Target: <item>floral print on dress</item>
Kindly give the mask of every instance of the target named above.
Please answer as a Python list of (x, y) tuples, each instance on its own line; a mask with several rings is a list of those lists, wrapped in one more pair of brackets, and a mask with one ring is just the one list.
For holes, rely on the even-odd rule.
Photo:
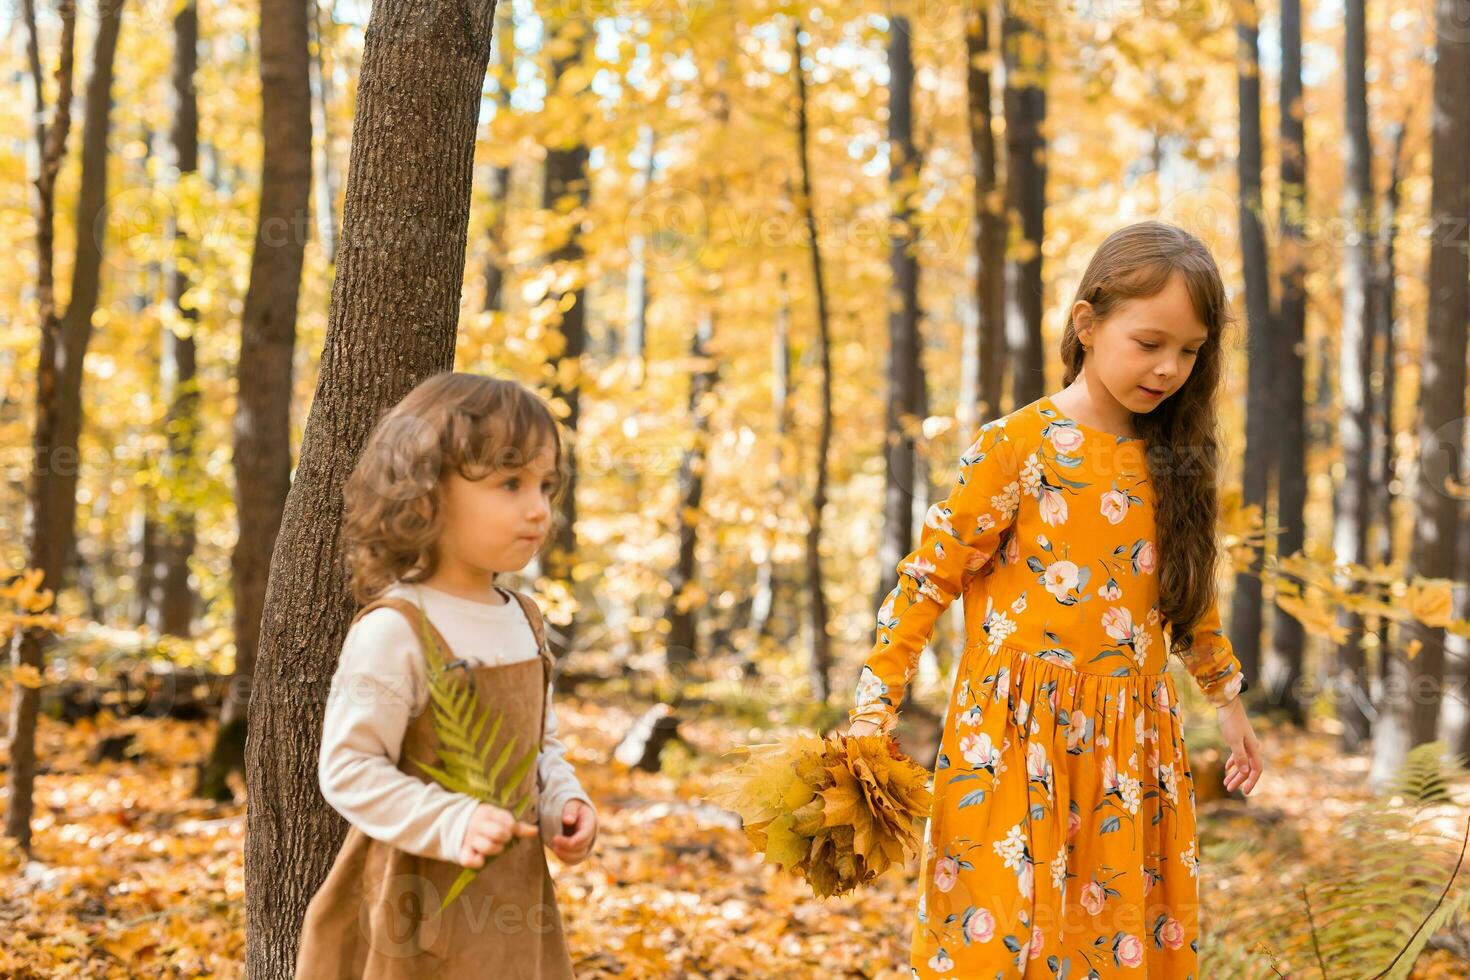
[[(961, 460), (952, 494), (930, 507), (918, 547), (898, 565), (899, 580), (879, 611), (874, 646), (860, 672), (851, 720), (869, 719), (888, 732), (940, 612), (963, 597), (967, 642), (958, 664), (934, 771), (934, 803), (926, 829), (910, 957), (912, 978), (1007, 977), (1091, 978), (1198, 975), (1198, 856), (1194, 789), (1173, 675), (1168, 672), (1167, 622), (1159, 613), (1158, 554), (1144, 440), (1117, 437), (1077, 424), (1045, 397), (982, 427)], [(1193, 647), (1175, 654), (1208, 702), (1222, 705), (1237, 695), (1244, 679), (1214, 607), (1196, 627)]]

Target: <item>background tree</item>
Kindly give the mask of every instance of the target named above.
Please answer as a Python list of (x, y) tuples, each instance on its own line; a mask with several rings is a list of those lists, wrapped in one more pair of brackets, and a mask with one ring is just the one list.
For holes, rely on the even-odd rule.
[(888, 122), (889, 190), (892, 217), (889, 245), (887, 396), (884, 436), (886, 471), (882, 532), (878, 552), (880, 572), (874, 605), (875, 610), (895, 585), (897, 565), (912, 549), (914, 500), (919, 477), (915, 436), (924, 387), (919, 326), (919, 260), (914, 250), (913, 199), (917, 192), (920, 166), (913, 133), (913, 97), (914, 69), (909, 22), (902, 14), (895, 14), (888, 24)]
[[(1236, 4), (1236, 58), (1239, 147), (1236, 170), (1248, 368), (1245, 407), (1245, 442), (1241, 481), (1242, 505), (1269, 511), (1271, 475), (1274, 468), (1273, 374), (1276, 327), (1272, 317), (1268, 247), (1265, 234), (1266, 216), (1262, 187), (1261, 69), (1259, 51), (1259, 12), (1251, 0)], [(1263, 584), (1257, 568), (1242, 568), (1237, 571), (1231, 605), (1231, 639), (1245, 675), (1254, 679), (1251, 693), (1258, 699), (1267, 697), (1268, 685), (1262, 671)]]
[[(1470, 103), (1463, 95), (1470, 87), (1470, 49), (1455, 24), (1455, 5), (1441, 1), (1436, 4), (1437, 41), (1434, 68), (1430, 179), (1430, 237), (1427, 277), (1428, 319), (1419, 368), (1421, 383), (1417, 421), (1419, 464), (1412, 497), (1414, 516), (1409, 563), (1415, 575), (1448, 580), (1456, 573), (1458, 540), (1464, 515), (1463, 503), (1452, 487), (1465, 481), (1460, 465), (1464, 449), (1467, 331), (1470, 320), (1470, 175), (1458, 162), (1460, 150), (1470, 138)], [(1386, 782), (1398, 768), (1410, 748), (1433, 740), (1438, 732), (1445, 660), (1445, 628), (1420, 622), (1410, 628), (1414, 650), (1395, 651), (1385, 695), (1385, 714), (1375, 734), (1372, 777), (1376, 785)]]
[(273, 551), (291, 481), (291, 398), (298, 304), (305, 244), (308, 235), (312, 168), (312, 142), (307, 0), (266, 0), (260, 23), (263, 146), (260, 201), (255, 240), (241, 326), (234, 460), (239, 534), (232, 558), (235, 618), (235, 677), (221, 711), (220, 726), (211, 758), (201, 770), (197, 792), (211, 799), (230, 795), (227, 775), (244, 767), (250, 695)]
[(1008, 224), (1006, 290), (1006, 330), (1010, 353), (1013, 406), (1026, 405), (1042, 395), (1046, 387), (1042, 343), (1042, 317), (1044, 300), (1042, 243), (1044, 238), (1047, 182), (1047, 145), (1043, 130), (1047, 123), (1047, 68), (1045, 27), (1032, 22), (1029, 10), (1003, 2), (1001, 44), (1006, 68), (1004, 98), (1006, 145), (1006, 185)]
[[(1305, 116), (1301, 72), (1301, 8), (1299, 0), (1282, 0), (1280, 17), (1281, 51), (1279, 142), (1280, 202), (1278, 220), (1280, 238), (1279, 301), (1272, 381), (1276, 488), (1276, 522), (1282, 527), (1277, 543), (1278, 555), (1298, 552), (1304, 544), (1307, 489), (1305, 458), (1307, 447), (1304, 419), (1305, 379), (1303, 362), (1306, 349), (1306, 277), (1309, 241), (1305, 226), (1307, 214)], [(1274, 666), (1271, 703), (1299, 725), (1305, 722), (1305, 711), (1300, 699), (1300, 682), (1305, 676), (1302, 626), (1295, 619), (1280, 614), (1273, 621), (1272, 646), (1277, 662)]]
[[(36, 407), (26, 519), (28, 566), (41, 572), (41, 588), (59, 591), (64, 567), (75, 546), (75, 516), (83, 411), (81, 392), (84, 359), (93, 333), (93, 319), (99, 299), (108, 195), (108, 145), (112, 106), (113, 67), (121, 26), (123, 0), (105, 0), (99, 7), (91, 67), (84, 96), (80, 186), (75, 214), (76, 242), (69, 299), (64, 312), (57, 314), (53, 291), (54, 190), (70, 127), (75, 5), (63, 2), (56, 113), (50, 125), (44, 124), (45, 104), (38, 24), (33, 0), (24, 3), (40, 165), (37, 189), (40, 321), (40, 357), (36, 382)], [(9, 724), (9, 798), (4, 833), (29, 851), (36, 761), (35, 730), (40, 696), (36, 686), (21, 685), (12, 701)], [(11, 668), (39, 672), (45, 667), (46, 630), (29, 627), (13, 633)]]

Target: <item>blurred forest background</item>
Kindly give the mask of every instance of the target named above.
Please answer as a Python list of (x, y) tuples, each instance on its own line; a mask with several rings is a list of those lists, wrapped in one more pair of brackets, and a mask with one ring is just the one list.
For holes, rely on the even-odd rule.
[[(603, 0), (570, 3), (307, 0), (10, 0), (0, 17), (0, 69), (13, 96), (0, 105), (0, 278), (0, 541), (4, 548), (5, 831), (0, 856), (0, 972), (13, 976), (289, 976), (300, 919), (346, 828), (315, 789), (322, 698), (352, 609), (336, 547), (341, 483), (374, 420), (423, 376), (446, 368), (514, 376), (547, 396), (566, 425), (576, 477), (554, 541), (518, 581), (539, 597), (557, 633), (561, 724), (604, 822), (593, 860), (557, 873), (579, 976), (904, 976), (916, 867), (856, 896), (820, 903), (752, 856), (730, 815), (701, 801), (731, 747), (843, 722), (877, 607), (977, 425), (1060, 387), (1057, 343), (1076, 282), (1097, 243), (1122, 224), (1155, 218), (1188, 228), (1213, 248), (1239, 321), (1227, 339), (1222, 600), (1269, 770), (1250, 800), (1224, 791), (1212, 711), (1183, 683), (1200, 805), (1206, 911), (1202, 976), (1470, 976), (1463, 856), (1470, 797), (1470, 619), (1466, 375), (1470, 307), (1470, 22), (1450, 0), (1100, 3)], [(929, 764), (963, 630), (958, 608), (935, 631), (899, 735), (906, 750)]]

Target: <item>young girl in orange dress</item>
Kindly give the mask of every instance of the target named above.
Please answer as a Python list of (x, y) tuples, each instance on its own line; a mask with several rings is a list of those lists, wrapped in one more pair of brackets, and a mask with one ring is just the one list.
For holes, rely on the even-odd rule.
[[(344, 490), (346, 552), (360, 609), (347, 633), (328, 700), (318, 769), (323, 796), (351, 825), (332, 868), (307, 909), (297, 960), (297, 980), (398, 980), (492, 976), (506, 980), (572, 980), (572, 963), (543, 846), (568, 865), (586, 859), (596, 841), (597, 813), (565, 755), (552, 702), (554, 665), (539, 609), (531, 596), (496, 585), (496, 575), (523, 569), (547, 538), (563, 473), (559, 425), (546, 402), (517, 382), (465, 373), (443, 373), (424, 380), (377, 423)], [(526, 803), (522, 814), (438, 785), (417, 763), (442, 767), (424, 646), (427, 636), (439, 644), (451, 684), (471, 686), (481, 709), (491, 714), (492, 758), (510, 742), (515, 760), (534, 749), (535, 759), (506, 798)], [(482, 869), (442, 913), (439, 907), (465, 868)]]
[(899, 582), (879, 609), (875, 644), (860, 673), (848, 734), (892, 733), (907, 684), (941, 611), (962, 596), (967, 642), (957, 667), (934, 773), (934, 801), (927, 829), (909, 964), (914, 978), (1198, 978), (1199, 862), (1193, 780), (1182, 734), (1180, 703), (1166, 655), (1175, 651), (1214, 712), (1228, 747), (1225, 787), (1250, 793), (1263, 771), (1259, 746), (1240, 696), (1247, 685), (1218, 615), (1215, 584), (1217, 496), (1216, 400), (1222, 365), (1222, 336), (1230, 316), (1217, 266), (1202, 242), (1175, 226), (1144, 221), (1108, 236), (1089, 263), (1068, 316), (1061, 347), (1065, 387), (983, 425), (964, 454), (950, 496), (929, 508), (919, 546), (898, 565)]

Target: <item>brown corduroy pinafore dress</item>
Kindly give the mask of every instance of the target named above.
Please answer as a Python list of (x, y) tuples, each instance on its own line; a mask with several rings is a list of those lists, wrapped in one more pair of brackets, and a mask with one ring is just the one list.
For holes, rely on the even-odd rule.
[[(460, 865), (410, 854), (370, 837), (354, 826), (350, 828), (331, 870), (307, 908), (296, 965), (296, 980), (319, 980), (495, 977), (499, 980), (571, 980), (574, 975), (541, 838), (521, 838), (491, 860), (443, 913), (438, 908), (462, 869)], [(507, 664), (473, 665), (457, 660), (431, 621), (428, 626), (458, 677), (467, 672), (476, 687), (480, 706), (506, 715), (496, 741), (496, 750), (515, 734), (514, 759), (530, 745), (540, 747), (545, 727), (546, 694), (554, 669), (539, 608), (528, 595), (500, 588), (520, 604), (535, 632), (539, 657)], [(439, 765), (431, 704), (409, 721), (397, 768), (425, 781), (431, 779), (410, 760)], [(361, 608), (352, 622), (381, 605), (399, 610), (418, 630), (427, 618), (413, 602), (385, 596)], [(534, 765), (511, 798), (530, 792), (534, 798), (521, 819), (536, 824), (540, 794)]]

